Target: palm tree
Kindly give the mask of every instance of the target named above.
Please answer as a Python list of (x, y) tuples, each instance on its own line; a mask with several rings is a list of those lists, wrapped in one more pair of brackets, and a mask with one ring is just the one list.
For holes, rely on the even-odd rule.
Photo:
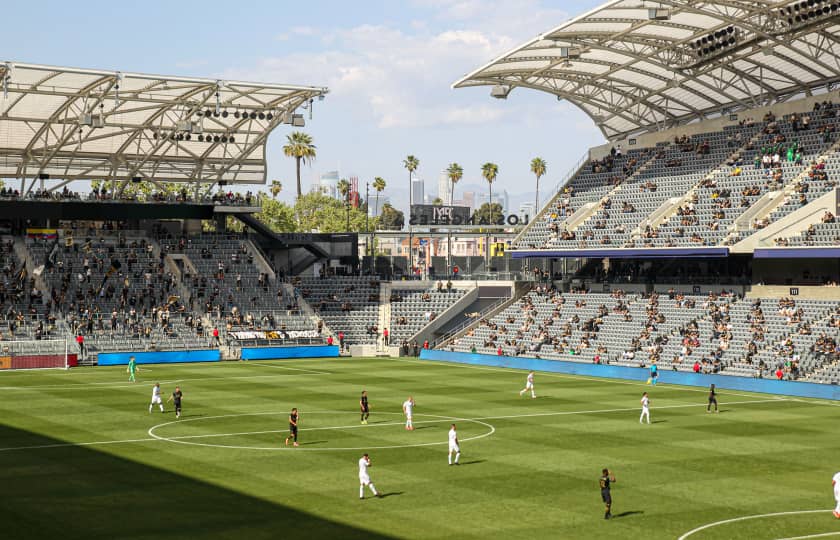
[(461, 166), (453, 161), (446, 170), (447, 175), (450, 181), (451, 185), (450, 205), (454, 205), (454, 190), (455, 186), (458, 182), (463, 176), (463, 170)]
[(543, 159), (539, 157), (536, 157), (531, 160), (530, 167), (531, 172), (535, 174), (536, 178), (536, 187), (535, 204), (534, 215), (536, 216), (540, 209), (539, 204), (539, 182), (541, 177), (546, 173), (547, 165)]
[(296, 162), (297, 196), (299, 199), (302, 195), (301, 176), (300, 170), (302, 163), (311, 162), (316, 156), (316, 147), (311, 136), (302, 132), (293, 132), (287, 136), (287, 144), (283, 147), (283, 151), (286, 156), (295, 158)]
[[(488, 162), (482, 165), (482, 175), (488, 183), (489, 187), (489, 207), (490, 217), (489, 221), (491, 225), (494, 223), (493, 215), (492, 186), (493, 181), (496, 179), (498, 172), (498, 165)], [(490, 260), (489, 237), (489, 229), (488, 227), (485, 239), (485, 266), (489, 269)]]
[(419, 161), (414, 155), (408, 155), (402, 164), (409, 172), (409, 250), (409, 268), (413, 273), (413, 257), (412, 253), (413, 249), (413, 231), (411, 223), (411, 207), (413, 204), (413, 200), (412, 191), (413, 193), (412, 178), (413, 173), (419, 166)]
[(337, 183), (337, 187), (343, 198), (347, 214), (347, 231), (349, 232), (350, 229), (349, 222), (350, 204), (349, 197), (351, 186), (348, 180), (342, 179)]
[(376, 192), (375, 215), (378, 216), (379, 214), (379, 194), (384, 190), (386, 186), (386, 182), (383, 178), (379, 177), (375, 177), (373, 182), (373, 186)]
[(276, 199), (279, 194), (282, 190), (282, 184), (281, 182), (277, 180), (273, 180), (270, 187), (270, 191), (273, 199)]
[(489, 185), (490, 215), (490, 222), (493, 223), (493, 217), (492, 184), (495, 180), (498, 174), (498, 165), (489, 162), (481, 165), (482, 175)]

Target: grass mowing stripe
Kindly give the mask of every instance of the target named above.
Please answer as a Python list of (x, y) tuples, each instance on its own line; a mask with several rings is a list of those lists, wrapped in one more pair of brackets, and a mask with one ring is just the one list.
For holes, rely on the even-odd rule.
[[(666, 383), (662, 383), (656, 386), (644, 383), (607, 378), (592, 377), (580, 375), (568, 374), (562, 374), (550, 372), (544, 372), (537, 370), (541, 377), (547, 377), (567, 379), (584, 380), (596, 382), (637, 386), (648, 386), (654, 388), (660, 387), (689, 392), (695, 392), (708, 393), (709, 389), (693, 388), (689, 388), (679, 385), (674, 385)], [(391, 361), (419, 364), (430, 363), (437, 365), (496, 372), (511, 373), (524, 371), (524, 368), (506, 368), (486, 367), (460, 363), (430, 360), (410, 360), (400, 358)], [(763, 393), (758, 392), (751, 394), (747, 394), (725, 390), (718, 390), (717, 395), (734, 395), (744, 397), (754, 397)]]
[[(281, 433), (287, 432), (287, 429), (246, 432), (181, 436), (161, 438), (153, 436), (150, 438), (53, 444), (44, 445), (0, 448), (0, 452), (8, 451), (79, 446), (101, 445), (202, 438)], [(455, 416), (447, 417), (436, 420), (414, 422), (415, 424), (438, 423), (450, 421), (474, 421), (500, 419), (508, 419), (586, 414), (606, 414), (616, 412), (638, 411), (639, 407), (623, 408), (575, 411), (567, 411), (513, 415), (484, 416), (471, 418)], [(394, 422), (363, 425), (341, 426), (308, 428), (302, 431), (334, 430), (403, 425), (405, 422)], [(752, 400), (721, 403), (721, 405), (748, 404), (754, 403), (783, 402), (788, 400), (782, 399), (769, 399), (767, 400)], [(704, 404), (682, 404), (656, 407), (652, 410), (707, 406)], [(233, 417), (278, 414), (285, 414), (285, 412), (266, 412), (226, 415)], [(308, 414), (317, 413), (339, 413), (347, 411), (307, 411)], [(207, 417), (205, 419), (222, 418), (220, 417)], [(165, 424), (167, 425), (177, 423), (177, 421)], [(153, 426), (150, 431), (158, 426)]]

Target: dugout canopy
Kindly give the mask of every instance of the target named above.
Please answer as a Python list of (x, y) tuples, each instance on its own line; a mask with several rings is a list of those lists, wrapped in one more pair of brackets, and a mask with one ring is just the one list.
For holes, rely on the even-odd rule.
[(840, 0), (665, 0), (659, 1), (613, 0), (542, 34), (454, 82), (454, 88), (490, 85), (493, 97), (504, 98), (517, 86), (549, 92), (578, 106), (590, 116), (610, 141), (640, 133), (663, 129), (732, 112), (780, 102), (833, 89), (840, 78)]
[(0, 178), (32, 179), (47, 178), (64, 180), (57, 188), (70, 181), (83, 179), (185, 182), (266, 183), (266, 141), (270, 132), (280, 124), (303, 125), (304, 117), (296, 112), (299, 107), (310, 108), (328, 92), (328, 88), (189, 78), (0, 62)]

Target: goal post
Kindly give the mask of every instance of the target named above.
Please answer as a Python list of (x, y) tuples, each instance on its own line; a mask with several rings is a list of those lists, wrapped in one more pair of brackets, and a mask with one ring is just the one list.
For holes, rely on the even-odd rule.
[(67, 369), (78, 365), (78, 355), (71, 349), (69, 339), (47, 339), (43, 340), (36, 340), (0, 341), (0, 370), (41, 369)]

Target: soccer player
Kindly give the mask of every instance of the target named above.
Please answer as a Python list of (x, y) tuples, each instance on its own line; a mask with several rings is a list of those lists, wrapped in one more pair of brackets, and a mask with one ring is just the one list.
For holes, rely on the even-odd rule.
[(526, 381), (526, 387), (518, 393), (521, 396), (527, 392), (530, 391), (532, 398), (536, 398), (534, 387), (534, 372), (533, 370), (529, 372)]
[(289, 416), (289, 436), (285, 440), (285, 445), (288, 446), (289, 444), (289, 440), (293, 438), (293, 446), (298, 448), (298, 428), (299, 416), (297, 408), (293, 408)]
[(135, 356), (130, 356), (128, 365), (127, 370), (130, 374), (129, 378), (129, 382), (135, 382), (135, 374), (137, 370), (136, 361)]
[(448, 434), (449, 440), (449, 452), (448, 456), (449, 466), (453, 465), (453, 454), (455, 455), (454, 460), (454, 465), (459, 465), (460, 452), (460, 448), (459, 443), (457, 436), (456, 427), (454, 423), (452, 423)]
[(605, 468), (602, 471), (602, 475), (599, 481), (601, 492), (602, 501), (605, 503), (605, 512), (604, 519), (609, 519), (612, 517), (611, 512), (611, 506), (612, 502), (611, 497), (610, 484), (616, 482), (615, 476), (610, 473), (609, 469)]
[(657, 384), (658, 374), (658, 368), (655, 362), (653, 362), (650, 367), (650, 380), (651, 384), (655, 386)]
[(154, 405), (157, 404), (159, 405), (161, 413), (165, 412), (162, 400), (161, 393), (160, 383), (156, 383), (153, 389), (152, 398), (151, 402), (149, 406), (149, 413), (151, 413)]
[(175, 390), (169, 398), (168, 398), (167, 402), (174, 401), (175, 410), (176, 418), (180, 418), (181, 414), (181, 407), (182, 393), (179, 386), (176, 386)]
[(715, 385), (711, 383), (709, 391), (707, 410), (707, 413), (711, 412), (711, 407), (714, 403), (715, 414), (719, 412), (718, 407), (716, 396)]
[(369, 408), (368, 399), (366, 391), (362, 391), (360, 400), (361, 422), (364, 425), (368, 423), (369, 413)]
[(650, 412), (649, 410), (650, 400), (647, 392), (644, 392), (640, 402), (642, 406), (642, 409), (639, 421), (641, 423), (643, 423), (643, 419), (646, 419), (648, 424), (650, 424)]
[(837, 504), (833, 512), (834, 518), (840, 519), (840, 471), (833, 476), (832, 481), (832, 487), (833, 485), (835, 499)]
[(405, 430), (414, 430), (413, 423), (413, 408), (415, 404), (413, 399), (410, 395), (407, 400), (403, 404), (403, 411), (406, 417), (406, 421)]
[(359, 499), (364, 499), (364, 487), (367, 486), (372, 492), (375, 497), (381, 497), (381, 494), (377, 491), (370, 478), (368, 472), (368, 468), (372, 466), (369, 456), (366, 452), (359, 461), (359, 479), (360, 483), (359, 494)]

